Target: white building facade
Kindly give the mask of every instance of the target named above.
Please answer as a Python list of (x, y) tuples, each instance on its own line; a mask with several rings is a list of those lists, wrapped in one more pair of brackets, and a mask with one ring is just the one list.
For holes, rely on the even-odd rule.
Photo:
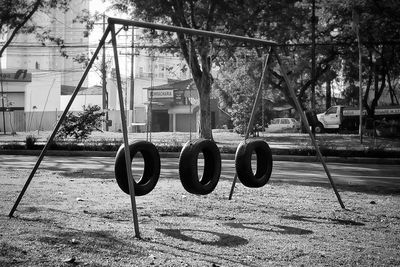
[[(2, 73), (16, 73), (22, 70), (28, 73), (30, 80), (22, 82), (2, 79), (4, 106), (0, 108), (6, 112), (6, 131), (24, 131), (52, 129), (57, 121), (57, 115), (61, 111), (60, 102), (61, 87), (65, 85), (72, 86), (76, 84), (82, 73), (82, 64), (74, 62), (73, 57), (88, 50), (88, 38), (83, 36), (84, 25), (72, 22), (79, 11), (89, 7), (89, 0), (72, 0), (70, 9), (65, 13), (59, 10), (54, 10), (50, 13), (36, 13), (32, 19), (34, 23), (41, 27), (52, 36), (63, 39), (65, 48), (62, 50), (68, 57), (61, 56), (60, 46), (44, 40), (39, 41), (34, 34), (18, 34), (4, 53), (2, 64)], [(0, 129), (4, 130), (2, 118), (0, 115)], [(8, 37), (4, 35), (3, 40)]]
[[(52, 35), (64, 40), (62, 52), (56, 44), (47, 41), (45, 46), (38, 40), (34, 34), (27, 35), (21, 34), (17, 36), (6, 50), (2, 60), (2, 82), (4, 106), (0, 103), (0, 130), (4, 131), (4, 124), (7, 132), (46, 130), (52, 130), (61, 114), (64, 110), (85, 69), (85, 64), (79, 63), (73, 59), (84, 54), (91, 56), (97, 47), (105, 25), (100, 21), (96, 23), (93, 32), (88, 36), (83, 35), (86, 30), (85, 25), (73, 21), (82, 10), (96, 11), (100, 7), (99, 0), (72, 0), (69, 10), (65, 13), (55, 10), (50, 14), (35, 14), (32, 19)], [(184, 80), (190, 78), (190, 73), (181, 71), (185, 63), (181, 57), (157, 53), (157, 49), (149, 50), (142, 50), (137, 48), (138, 40), (143, 30), (130, 28), (126, 30), (120, 30), (117, 37), (119, 59), (125, 107), (127, 111), (128, 124), (131, 131), (144, 129), (136, 125), (147, 125), (149, 101), (147, 89), (158, 85), (167, 84), (171, 79), (178, 80)], [(72, 104), (70, 111), (82, 111), (84, 105), (98, 105), (106, 110), (110, 124), (103, 130), (117, 131), (121, 130), (120, 110), (116, 83), (114, 57), (112, 46), (109, 37), (106, 42), (104, 53), (106, 66), (106, 83), (103, 88), (102, 70), (103, 52), (102, 49), (79, 93)], [(14, 77), (18, 72), (26, 73), (26, 78), (11, 79), (4, 76)], [(103, 8), (106, 23), (108, 10)], [(68, 56), (62, 56), (61, 52)], [(3, 113), (5, 118), (5, 124), (3, 118)]]

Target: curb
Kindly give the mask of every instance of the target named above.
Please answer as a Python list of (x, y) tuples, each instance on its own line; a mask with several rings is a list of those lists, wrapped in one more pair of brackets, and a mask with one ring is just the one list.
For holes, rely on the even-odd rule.
[[(350, 163), (373, 164), (377, 164), (400, 165), (400, 158), (383, 158), (361, 157), (340, 157), (324, 156), (324, 160), (328, 163)], [(58, 156), (71, 157), (75, 156), (92, 157), (115, 157), (117, 151), (76, 151), (54, 150), (47, 150), (45, 156)], [(291, 155), (285, 155), (280, 154), (276, 155), (273, 155), (273, 161), (311, 162), (319, 162), (319, 159), (315, 156)], [(39, 156), (42, 150), (0, 150), (0, 155), (14, 155), (35, 156)], [(179, 158), (180, 152), (160, 152), (160, 158)], [(221, 159), (231, 160), (235, 160), (235, 154), (221, 153)]]

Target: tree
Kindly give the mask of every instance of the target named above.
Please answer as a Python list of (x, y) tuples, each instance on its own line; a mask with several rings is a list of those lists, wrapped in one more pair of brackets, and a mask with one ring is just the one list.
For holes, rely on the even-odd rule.
[[(266, 1), (250, 0), (234, 1), (230, 0), (220, 1), (211, 0), (207, 1), (175, 0), (171, 1), (159, 0), (150, 1), (146, 0), (124, 1), (126, 0), (116, 0), (114, 7), (120, 11), (128, 13), (136, 19), (142, 19), (146, 21), (171, 24), (177, 26), (204, 30), (209, 31), (216, 31), (231, 34), (254, 37), (261, 37), (260, 33), (262, 29), (269, 29), (278, 31), (268, 21), (270, 15), (285, 17), (288, 22), (293, 14), (283, 14), (277, 10), (277, 6), (281, 7), (285, 6), (278, 1)], [(164, 43), (170, 45), (177, 42), (180, 47), (180, 50), (190, 69), (199, 94), (200, 102), (200, 124), (199, 131), (200, 137), (212, 139), (210, 108), (210, 98), (213, 79), (211, 74), (212, 62), (217, 60), (222, 47), (230, 46), (233, 48), (240, 44), (229, 42), (222, 40), (215, 40), (208, 37), (186, 35), (181, 33), (177, 33), (177, 40), (174, 41), (171, 34), (155, 34), (157, 38), (168, 37), (163, 39)], [(287, 0), (285, 4), (293, 5), (296, 1)]]
[(340, 0), (342, 1), (329, 1), (322, 1), (325, 10), (331, 14), (332, 18), (336, 18), (330, 23), (341, 33), (336, 40), (347, 45), (340, 50), (340, 57), (343, 63), (345, 79), (349, 85), (345, 92), (347, 96), (354, 97), (358, 97), (358, 89), (354, 82), (358, 80), (358, 62), (357, 47), (355, 40), (353, 13), (359, 13), (359, 22), (358, 24), (362, 46), (362, 67), (363, 71), (362, 75), (363, 93), (363, 105), (370, 117), (374, 117), (375, 109), (385, 89), (389, 90), (392, 104), (397, 104), (395, 90), (392, 86), (395, 82), (395, 77), (400, 76), (400, 45), (398, 41), (400, 38), (400, 20), (398, 15), (400, 12), (400, 2), (396, 1), (374, 1), (370, 0), (352, 1)]
[(104, 112), (100, 112), (101, 108), (97, 105), (89, 106), (83, 106), (83, 112), (73, 113), (75, 112), (68, 112), (62, 124), (60, 129), (57, 134), (57, 138), (62, 138), (72, 137), (78, 140), (82, 140), (87, 138), (94, 130), (99, 130), (101, 124), (104, 120), (103, 118), (105, 114)]
[[(277, 2), (273, 5), (271, 4), (270, 9), (263, 14), (263, 19), (258, 21), (259, 25), (259, 36), (269, 39), (273, 39), (279, 43), (279, 55), (284, 63), (290, 71), (288, 74), (299, 101), (304, 110), (307, 108), (310, 97), (309, 89), (312, 83), (311, 67), (310, 30), (310, 17), (311, 3), (306, 1), (302, 2), (289, 1), (287, 2)], [(328, 46), (317, 46), (316, 82), (318, 87), (321, 88), (322, 83), (332, 76), (332, 66), (337, 64), (338, 49), (332, 45)], [(271, 78), (269, 82), (270, 88), (273, 92), (271, 100), (276, 97), (275, 102), (282, 102), (282, 95), (292, 107), (295, 107), (294, 101), (291, 97), (276, 61), (271, 60), (269, 70), (271, 74)], [(327, 15), (319, 7), (317, 14), (322, 23), (318, 23), (317, 34), (317, 42), (329, 42), (333, 38), (328, 34), (332, 29), (332, 25), (323, 21)], [(262, 51), (258, 50), (256, 54), (260, 57)], [(244, 62), (241, 64), (253, 64), (250, 62)], [(225, 86), (225, 92), (229, 90), (228, 86)], [(234, 72), (234, 68), (230, 71)]]
[[(352, 1), (342, 0), (338, 1), (318, 0), (316, 14), (318, 19), (317, 34), (317, 58), (316, 81), (319, 85), (333, 78), (333, 74), (343, 70), (345, 79), (351, 87), (344, 93), (348, 96), (358, 96), (355, 83), (358, 79), (358, 61), (356, 36), (354, 32), (353, 12), (360, 12), (360, 31), (363, 53), (363, 72), (364, 88), (363, 104), (369, 115), (373, 117), (375, 109), (384, 91), (388, 88), (392, 104), (398, 103), (396, 88), (391, 85), (396, 84), (396, 79), (400, 74), (400, 45), (398, 41), (400, 37), (400, 20), (398, 16), (400, 12), (400, 1), (386, 1), (382, 2), (369, 0)], [(304, 20), (304, 27), (298, 27), (298, 38), (291, 38), (289, 34), (286, 38), (286, 43), (290, 42), (293, 46), (289, 45), (286, 53), (281, 54), (285, 64), (289, 66), (291, 79), (297, 92), (298, 98), (304, 109), (307, 102), (307, 90), (312, 82), (310, 72), (310, 58), (309, 47), (303, 47), (304, 43), (310, 42), (308, 21)], [(281, 75), (272, 68), (273, 77), (272, 81), (273, 85), (287, 95), (287, 100), (291, 102)], [(305, 10), (311, 5), (305, 0), (292, 8), (301, 12), (300, 6)], [(286, 24), (292, 27), (296, 24)], [(356, 99), (349, 102), (358, 102)], [(338, 35), (332, 33), (336, 31)]]
[[(71, 0), (2, 0), (0, 3), (0, 34), (9, 34), (9, 35), (5, 43), (0, 50), (0, 58), (6, 49), (18, 33), (36, 33), (36, 36), (44, 40), (48, 40), (56, 42), (59, 46), (63, 45), (62, 39), (51, 36), (49, 32), (41, 31), (39, 27), (33, 23), (32, 18), (35, 13), (39, 12), (43, 12), (45, 13), (52, 9), (59, 9), (67, 12)], [(30, 21), (29, 25), (26, 24)]]
[[(314, 82), (316, 86), (316, 95), (322, 94), (322, 85), (332, 74), (332, 67), (336, 65), (339, 53), (338, 48), (333, 45), (329, 45), (332, 41), (330, 34), (333, 28), (331, 14), (322, 8), (323, 4), (317, 0), (316, 11), (316, 17), (317, 21), (316, 30), (316, 64), (314, 81), (311, 73), (312, 55), (311, 50), (312, 34), (311, 17), (312, 1), (303, 1), (295, 4), (291, 9), (291, 13), (300, 14), (302, 17), (288, 24), (287, 29), (282, 35), (282, 44), (285, 44), (280, 55), (284, 63), (290, 71), (288, 76), (295, 91), (298, 100), (303, 109), (311, 107), (310, 103), (311, 95), (310, 88)], [(294, 107), (294, 103), (288, 91), (282, 75), (277, 70), (276, 65), (272, 65), (270, 69), (272, 76), (271, 82), (273, 86), (284, 94), (289, 104)], [(295, 36), (291, 33), (295, 31)], [(323, 43), (327, 45), (317, 45)]]
[[(239, 59), (235, 60), (231, 60), (224, 65), (224, 69), (228, 71), (220, 70), (220, 74), (214, 83), (214, 87), (218, 88), (218, 93), (223, 94), (224, 90), (228, 89), (230, 94), (227, 94), (225, 99), (226, 101), (225, 105), (230, 107), (225, 108), (231, 116), (235, 131), (241, 134), (245, 133), (252, 109), (252, 105), (255, 100), (255, 89), (258, 88), (258, 84), (261, 77), (260, 67), (261, 67), (260, 61), (253, 61), (252, 64), (243, 64), (244, 59)], [(257, 110), (256, 118), (261, 118), (260, 110)]]
[[(34, 0), (29, 1), (23, 0), (2, 0), (0, 3), (0, 35), (8, 35), (4, 44), (0, 49), (0, 73), (2, 68), (1, 63), (1, 59), (5, 50), (10, 44), (18, 33), (32, 33), (37, 31), (38, 27), (32, 23), (26, 27), (27, 22), (31, 20), (32, 17), (36, 12), (41, 11), (45, 12), (47, 10), (57, 8), (67, 10), (70, 0)], [(53, 37), (47, 32), (37, 32), (36, 36), (43, 40), (42, 42), (46, 40), (55, 41), (60, 47), (63, 43), (62, 39)], [(1, 89), (2, 109), (4, 134), (6, 133), (5, 126), (5, 114), (4, 116), (5, 109), (3, 88), (3, 84), (1, 82)]]
[[(226, 111), (231, 116), (235, 131), (243, 135), (247, 128), (262, 74), (262, 66), (264, 59), (259, 57), (256, 53), (251, 54), (248, 50), (243, 49), (239, 49), (232, 57), (221, 65), (213, 85), (213, 92), (219, 101), (220, 108)], [(268, 86), (268, 81), (264, 80), (264, 89), (262, 101), (267, 102), (282, 103), (284, 96), (280, 91)], [(256, 111), (254, 124), (262, 125), (262, 118), (266, 116), (266, 110), (263, 115), (260, 105)]]

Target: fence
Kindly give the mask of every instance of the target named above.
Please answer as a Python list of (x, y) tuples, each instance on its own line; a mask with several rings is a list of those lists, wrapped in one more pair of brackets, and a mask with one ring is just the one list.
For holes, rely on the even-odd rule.
[[(6, 133), (21, 132), (27, 132), (40, 130), (41, 131), (49, 131), (53, 130), (62, 111), (29, 112), (25, 112), (22, 110), (16, 110), (12, 111), (4, 111)], [(111, 123), (110, 124), (109, 131), (115, 131), (113, 132), (121, 131), (121, 127), (120, 110), (113, 110), (108, 112), (108, 118)], [(146, 114), (145, 107), (141, 108), (137, 107), (139, 108), (135, 108), (135, 122), (140, 123), (145, 123)], [(0, 132), (4, 132), (3, 125), (3, 117), (0, 113)], [(136, 126), (135, 131), (145, 131), (146, 128), (141, 126)], [(131, 122), (133, 118), (133, 111), (128, 111), (128, 118)]]

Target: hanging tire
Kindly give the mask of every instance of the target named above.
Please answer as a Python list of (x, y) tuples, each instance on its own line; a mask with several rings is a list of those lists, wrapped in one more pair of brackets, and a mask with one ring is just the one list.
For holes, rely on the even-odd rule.
[[(181, 182), (186, 191), (193, 194), (204, 195), (211, 193), (215, 188), (219, 181), (221, 170), (221, 159), (220, 152), (215, 142), (205, 139), (200, 139), (190, 142), (190, 141), (185, 144), (181, 151), (179, 161), (179, 173)], [(200, 153), (203, 153), (204, 159), (204, 171), (201, 178), (199, 178), (198, 171), (198, 157)]]
[[(157, 149), (152, 143), (145, 141), (137, 141), (130, 144), (129, 146), (131, 161), (139, 151), (142, 154), (144, 162), (144, 168), (142, 176), (138, 182), (134, 181), (135, 196), (141, 196), (145, 195), (149, 193), (153, 190), (157, 183), (160, 175), (160, 157)], [(127, 174), (125, 158), (125, 152), (124, 145), (121, 145), (117, 152), (115, 160), (115, 168), (114, 168), (116, 180), (118, 184), (122, 191), (128, 194), (130, 193)]]
[[(235, 158), (235, 166), (237, 175), (242, 184), (247, 187), (256, 188), (264, 186), (269, 181), (272, 171), (273, 162), (272, 158), (272, 154), (270, 148), (267, 143), (263, 140), (251, 140), (249, 141), (244, 141), (240, 143), (236, 151)], [(257, 162), (256, 172), (254, 173), (252, 169), (251, 163), (253, 152), (256, 154)]]

